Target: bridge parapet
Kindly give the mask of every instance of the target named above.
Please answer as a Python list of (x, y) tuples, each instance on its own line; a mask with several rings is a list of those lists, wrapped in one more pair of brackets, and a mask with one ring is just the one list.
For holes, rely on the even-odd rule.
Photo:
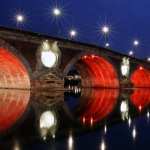
[[(104, 67), (100, 64), (103, 62), (96, 62), (92, 61), (90, 70), (81, 66), (81, 61), (84, 56), (97, 56), (102, 58), (108, 63), (112, 65), (115, 71), (120, 85), (124, 87), (131, 87), (133, 83), (137, 88), (140, 81), (135, 81), (131, 80), (132, 75), (135, 71), (137, 69), (141, 66), (146, 70), (144, 78), (149, 78), (145, 81), (146, 87), (150, 87), (149, 73), (150, 67), (150, 63), (126, 55), (120, 54), (111, 50), (93, 45), (80, 43), (81, 42), (75, 42), (64, 39), (56, 38), (35, 33), (28, 32), (24, 31), (19, 31), (17, 30), (0, 27), (0, 39), (4, 40), (6, 44), (7, 43), (13, 47), (18, 50), (18, 55), (22, 55), (28, 63), (29, 70), (31, 70), (31, 76), (30, 74), (31, 81), (33, 80), (41, 74), (41, 72), (48, 72), (56, 78), (63, 82), (63, 80), (73, 68), (78, 69), (77, 72), (84, 72), (84, 76), (80, 78), (83, 80), (83, 87), (85, 86), (83, 78), (88, 72), (92, 70), (92, 64), (99, 70), (98, 74), (99, 74), (97, 79), (96, 73), (92, 72), (92, 77), (88, 76), (86, 83), (87, 82), (92, 82), (99, 83), (103, 82), (102, 81), (99, 76), (105, 76), (104, 73), (108, 74), (109, 70), (105, 65), (104, 69), (99, 69)], [(61, 50), (58, 56), (58, 65), (51, 67), (45, 67), (42, 62), (41, 57), (42, 50), (40, 49), (44, 41), (47, 41), (53, 46), (55, 42), (55, 48), (51, 45), (49, 51), (48, 50), (45, 52), (49, 52), (54, 49), (58, 49)], [(129, 65), (122, 63), (125, 58), (129, 60)], [(143, 81), (142, 75), (140, 75), (140, 79), (137, 79)], [(122, 73), (128, 71), (127, 76)], [(101, 86), (104, 87), (109, 87), (107, 86)], [(4, 45), (0, 45), (2, 47)], [(98, 81), (98, 77), (100, 80)], [(136, 80), (137, 78), (133, 78)]]

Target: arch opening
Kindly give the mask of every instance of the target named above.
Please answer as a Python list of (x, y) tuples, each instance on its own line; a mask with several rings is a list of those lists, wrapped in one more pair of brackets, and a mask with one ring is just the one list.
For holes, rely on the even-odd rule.
[(119, 81), (117, 73), (115, 69), (111, 63), (109, 61), (102, 57), (97, 55), (89, 54), (91, 55), (86, 55), (81, 57), (74, 65), (73, 68), (77, 68), (76, 69), (79, 74), (78, 76), (80, 75), (79, 79), (81, 80), (80, 85), (81, 83), (81, 87), (90, 88), (88, 87), (99, 88), (119, 88)]
[(22, 61), (23, 60), (21, 60), (9, 50), (1, 47), (0, 50), (0, 88), (5, 89), (30, 89), (30, 78), (29, 73), (26, 67)]
[(138, 66), (138, 67), (133, 73), (131, 76), (131, 80), (130, 78), (132, 85), (133, 83), (133, 86), (137, 88), (141, 88), (150, 87), (150, 70), (147, 69), (141, 66)]

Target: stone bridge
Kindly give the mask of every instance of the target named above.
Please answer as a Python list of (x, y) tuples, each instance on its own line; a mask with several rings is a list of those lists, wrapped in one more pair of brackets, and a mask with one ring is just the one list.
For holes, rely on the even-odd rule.
[(134, 87), (138, 88), (142, 87), (146, 88), (150, 87), (150, 63), (143, 60), (136, 59), (136, 58), (121, 54), (102, 47), (100, 47), (93, 45), (85, 44), (64, 39), (56, 38), (40, 34), (0, 27), (0, 88), (30, 89), (32, 87), (55, 88), (53, 87), (63, 89), (64, 81), (72, 70), (75, 70), (81, 79), (81, 87), (107, 88)]

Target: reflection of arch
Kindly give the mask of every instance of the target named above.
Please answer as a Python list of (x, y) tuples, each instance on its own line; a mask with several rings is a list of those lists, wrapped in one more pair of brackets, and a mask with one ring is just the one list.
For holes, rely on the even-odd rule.
[(131, 78), (131, 82), (134, 86), (135, 87), (150, 87), (150, 71), (148, 69), (144, 68), (141, 66), (140, 66), (132, 73)]
[(29, 68), (26, 64), (25, 60), (16, 52), (15, 51), (13, 48), (2, 41), (0, 39), (0, 88), (10, 88), (25, 89), (29, 89), (30, 87), (30, 81)]
[(150, 104), (150, 89), (135, 89), (133, 93), (130, 98), (132, 103), (133, 103), (134, 106), (140, 111), (146, 107)]
[(17, 121), (22, 116), (26, 109), (29, 102), (30, 94), (30, 92), (29, 91), (17, 90), (0, 90), (0, 132), (3, 132), (13, 126)]
[(81, 98), (80, 106), (78, 108), (77, 113), (80, 117), (81, 122), (87, 124), (95, 123), (102, 120), (103, 119), (111, 113), (114, 108), (117, 101), (118, 95), (119, 95), (119, 91), (117, 90), (105, 89), (101, 90), (96, 89), (89, 91), (90, 90), (85, 90), (82, 97)]
[[(111, 63), (107, 60), (104, 58), (97, 55), (90, 54), (88, 55), (84, 55), (80, 56), (80, 57), (77, 62), (73, 62), (75, 63), (74, 65), (80, 73), (82, 80), (82, 87), (100, 87), (113, 88), (117, 88), (119, 87), (119, 83), (117, 73), (115, 69)], [(65, 69), (65, 73), (66, 75), (66, 70), (68, 71), (69, 69)], [(70, 67), (72, 66), (68, 66), (68, 68)]]

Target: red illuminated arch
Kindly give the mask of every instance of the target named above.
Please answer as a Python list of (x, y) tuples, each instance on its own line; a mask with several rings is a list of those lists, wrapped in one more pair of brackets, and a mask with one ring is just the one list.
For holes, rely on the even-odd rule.
[[(82, 79), (82, 86), (85, 87), (96, 87), (113, 88), (118, 88), (119, 86), (119, 82), (116, 70), (115, 69), (112, 64), (107, 61), (107, 60), (102, 57), (93, 55), (86, 55), (88, 56), (83, 56), (80, 61), (80, 64), (77, 66), (83, 66), (85, 67), (80, 67), (80, 69)], [(82, 73), (83, 71), (81, 69), (86, 69), (86, 75), (85, 75), (85, 71), (83, 75)], [(87, 78), (82, 78), (85, 77), (83, 76), (87, 76)], [(90, 84), (85, 84), (85, 83), (89, 83)], [(87, 80), (89, 81), (84, 81)]]
[(113, 110), (116, 104), (119, 93), (119, 91), (118, 90), (104, 89), (103, 90), (93, 89), (90, 93), (89, 95), (84, 98), (84, 97), (85, 96), (81, 97), (81, 101), (84, 101), (80, 103), (79, 110), (78, 110), (80, 115), (80, 119), (83, 124), (92, 125), (97, 122), (100, 121), (109, 115)]
[(140, 111), (141, 111), (150, 104), (150, 89), (135, 89), (133, 93), (130, 98), (131, 100), (131, 101), (136, 108)]
[(30, 92), (29, 91), (19, 90), (0, 90), (0, 132), (3, 132), (12, 127), (23, 114), (25, 111), (29, 102), (30, 94)]
[(0, 47), (0, 88), (8, 88), (25, 89), (30, 89), (30, 79), (29, 74), (27, 70), (27, 69), (23, 63), (20, 58), (19, 58), (7, 48)]
[(131, 83), (132, 83), (134, 87), (150, 87), (150, 70), (143, 68), (145, 67), (139, 66), (133, 73), (131, 76)]

